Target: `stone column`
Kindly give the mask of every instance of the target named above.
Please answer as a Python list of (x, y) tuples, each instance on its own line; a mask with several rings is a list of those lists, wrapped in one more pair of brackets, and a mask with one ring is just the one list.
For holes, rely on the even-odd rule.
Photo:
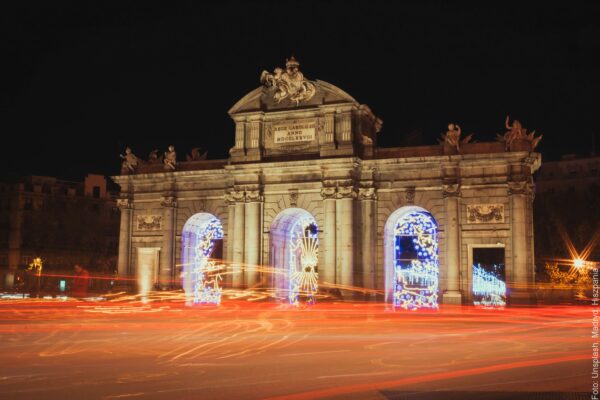
[(161, 202), (163, 209), (163, 218), (162, 241), (160, 259), (160, 270), (159, 283), (162, 290), (168, 290), (172, 285), (173, 274), (174, 266), (174, 253), (175, 237), (174, 226), (176, 207), (176, 201), (175, 197), (169, 196), (164, 196)]
[(261, 200), (260, 189), (246, 191), (245, 216), (245, 278), (246, 286), (250, 288), (256, 285), (259, 276), (261, 233), (260, 213), (261, 207)]
[(354, 248), (353, 244), (354, 239), (353, 230), (353, 206), (356, 193), (353, 186), (344, 186), (338, 188), (336, 209), (336, 213), (339, 218), (336, 222), (339, 229), (336, 233), (336, 238), (338, 246), (336, 252), (338, 256), (340, 271), (340, 283), (345, 286), (353, 286), (354, 264)]
[(237, 288), (241, 288), (244, 282), (242, 269), (244, 262), (245, 221), (245, 214), (244, 191), (235, 191), (232, 192), (235, 202), (235, 212), (233, 244), (233, 260), (232, 287)]
[(336, 198), (336, 187), (323, 187), (321, 194), (323, 201), (324, 218), (323, 239), (319, 249), (321, 256), (320, 264), (318, 270), (320, 281), (332, 284), (336, 283)]
[(527, 246), (528, 242), (527, 233), (527, 202), (530, 197), (531, 189), (526, 181), (517, 181), (513, 182), (509, 182), (509, 193), (511, 208), (511, 220), (510, 220), (512, 236), (512, 271), (508, 289), (511, 304), (526, 304), (533, 302), (533, 292), (529, 286), (528, 261), (529, 254)]
[(362, 258), (361, 263), (362, 265), (363, 287), (367, 289), (375, 289), (375, 271), (376, 267), (375, 254), (375, 244), (377, 232), (375, 220), (375, 203), (377, 196), (375, 187), (364, 187), (359, 189), (358, 196), (361, 207), (361, 229), (360, 233), (361, 239)]
[[(224, 197), (224, 199), (227, 205), (228, 212), (228, 216), (226, 236), (226, 240), (224, 244), (225, 248), (225, 253), (224, 257), (226, 261), (226, 265), (232, 267), (233, 258), (234, 242), (235, 235), (234, 231), (235, 225), (235, 202), (232, 195), (228, 192)], [(229, 272), (222, 277), (224, 278), (223, 282), (224, 286), (228, 287), (232, 287), (232, 276)]]
[[(119, 245), (119, 249), (117, 269), (119, 279), (120, 278), (127, 278), (130, 271), (129, 265), (131, 257), (132, 210), (132, 204), (130, 200), (126, 198), (117, 199), (117, 206), (120, 210), (121, 215), (120, 222)], [(117, 284), (126, 286), (127, 281), (122, 281)]]
[(457, 183), (443, 185), (443, 194), (444, 200), (446, 225), (445, 230), (445, 240), (446, 256), (445, 260), (446, 266), (446, 289), (443, 295), (443, 304), (462, 304), (460, 288), (460, 236), (459, 225), (460, 217), (459, 213), (460, 187), (461, 186)]

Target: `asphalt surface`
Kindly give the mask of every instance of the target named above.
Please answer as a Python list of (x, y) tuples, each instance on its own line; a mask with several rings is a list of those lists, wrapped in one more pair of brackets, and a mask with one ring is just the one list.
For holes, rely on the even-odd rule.
[(182, 301), (165, 299), (144, 304), (134, 299), (92, 302), (69, 300), (0, 300), (0, 399), (302, 399), (323, 398), (346, 399), (564, 399), (589, 398), (592, 382), (592, 315), (590, 307), (559, 307), (496, 309), (478, 309), (471, 307), (443, 307), (438, 311), (398, 312), (376, 303), (321, 303), (305, 310), (271, 302), (226, 299), (220, 306), (185, 307)]

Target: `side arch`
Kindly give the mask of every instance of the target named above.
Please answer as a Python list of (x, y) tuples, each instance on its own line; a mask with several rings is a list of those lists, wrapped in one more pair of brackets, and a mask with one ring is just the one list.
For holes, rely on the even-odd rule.
[(405, 206), (394, 211), (387, 220), (384, 229), (384, 264), (385, 286), (385, 301), (399, 307), (408, 309), (427, 308), (437, 308), (437, 298), (439, 274), (438, 239), (438, 225), (434, 217), (426, 210), (417, 206)]
[(219, 219), (210, 213), (202, 212), (190, 217), (183, 226), (181, 237), (182, 284), (186, 297), (186, 304), (203, 303), (220, 303), (221, 291), (219, 284), (221, 277), (220, 264), (213, 259), (223, 259), (223, 228)]

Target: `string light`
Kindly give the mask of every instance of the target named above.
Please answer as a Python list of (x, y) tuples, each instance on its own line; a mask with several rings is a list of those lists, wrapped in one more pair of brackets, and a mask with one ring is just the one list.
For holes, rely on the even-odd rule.
[(207, 222), (199, 226), (195, 232), (191, 232), (192, 240), (196, 241), (193, 247), (193, 262), (189, 263), (188, 260), (184, 260), (184, 265), (191, 265), (184, 275), (184, 279), (189, 279), (191, 286), (191, 299), (193, 304), (220, 304), (221, 300), (222, 290), (218, 283), (223, 279), (220, 274), (222, 266), (209, 258), (213, 251), (215, 245), (215, 241), (223, 238), (223, 230), (220, 221), (216, 218), (212, 218)]
[(475, 297), (473, 304), (488, 307), (502, 307), (506, 305), (506, 284), (495, 271), (499, 271), (501, 267), (497, 265), (493, 265), (492, 268), (493, 272), (486, 271), (480, 264), (473, 265), (473, 293)]
[[(438, 308), (437, 295), (439, 266), (437, 236), (437, 226), (432, 216), (428, 212), (416, 211), (407, 214), (398, 219), (394, 230), (395, 242), (395, 264), (394, 269), (395, 273), (394, 294), (394, 306), (412, 310), (423, 308)], [(406, 252), (402, 245), (402, 238), (412, 238), (412, 246), (415, 251), (415, 256), (410, 259), (406, 258)]]
[(306, 304), (315, 304), (318, 288), (318, 274), (316, 270), (318, 259), (318, 232), (316, 221), (311, 217), (298, 218), (290, 230), (289, 247), (290, 247), (289, 270), (289, 303), (295, 305), (299, 305), (301, 295), (306, 296)]

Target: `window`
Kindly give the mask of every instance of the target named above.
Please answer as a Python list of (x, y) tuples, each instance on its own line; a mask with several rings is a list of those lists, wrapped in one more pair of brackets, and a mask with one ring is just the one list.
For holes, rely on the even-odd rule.
[(92, 194), (94, 198), (100, 198), (100, 187), (98, 186), (94, 186), (93, 188), (93, 192)]

